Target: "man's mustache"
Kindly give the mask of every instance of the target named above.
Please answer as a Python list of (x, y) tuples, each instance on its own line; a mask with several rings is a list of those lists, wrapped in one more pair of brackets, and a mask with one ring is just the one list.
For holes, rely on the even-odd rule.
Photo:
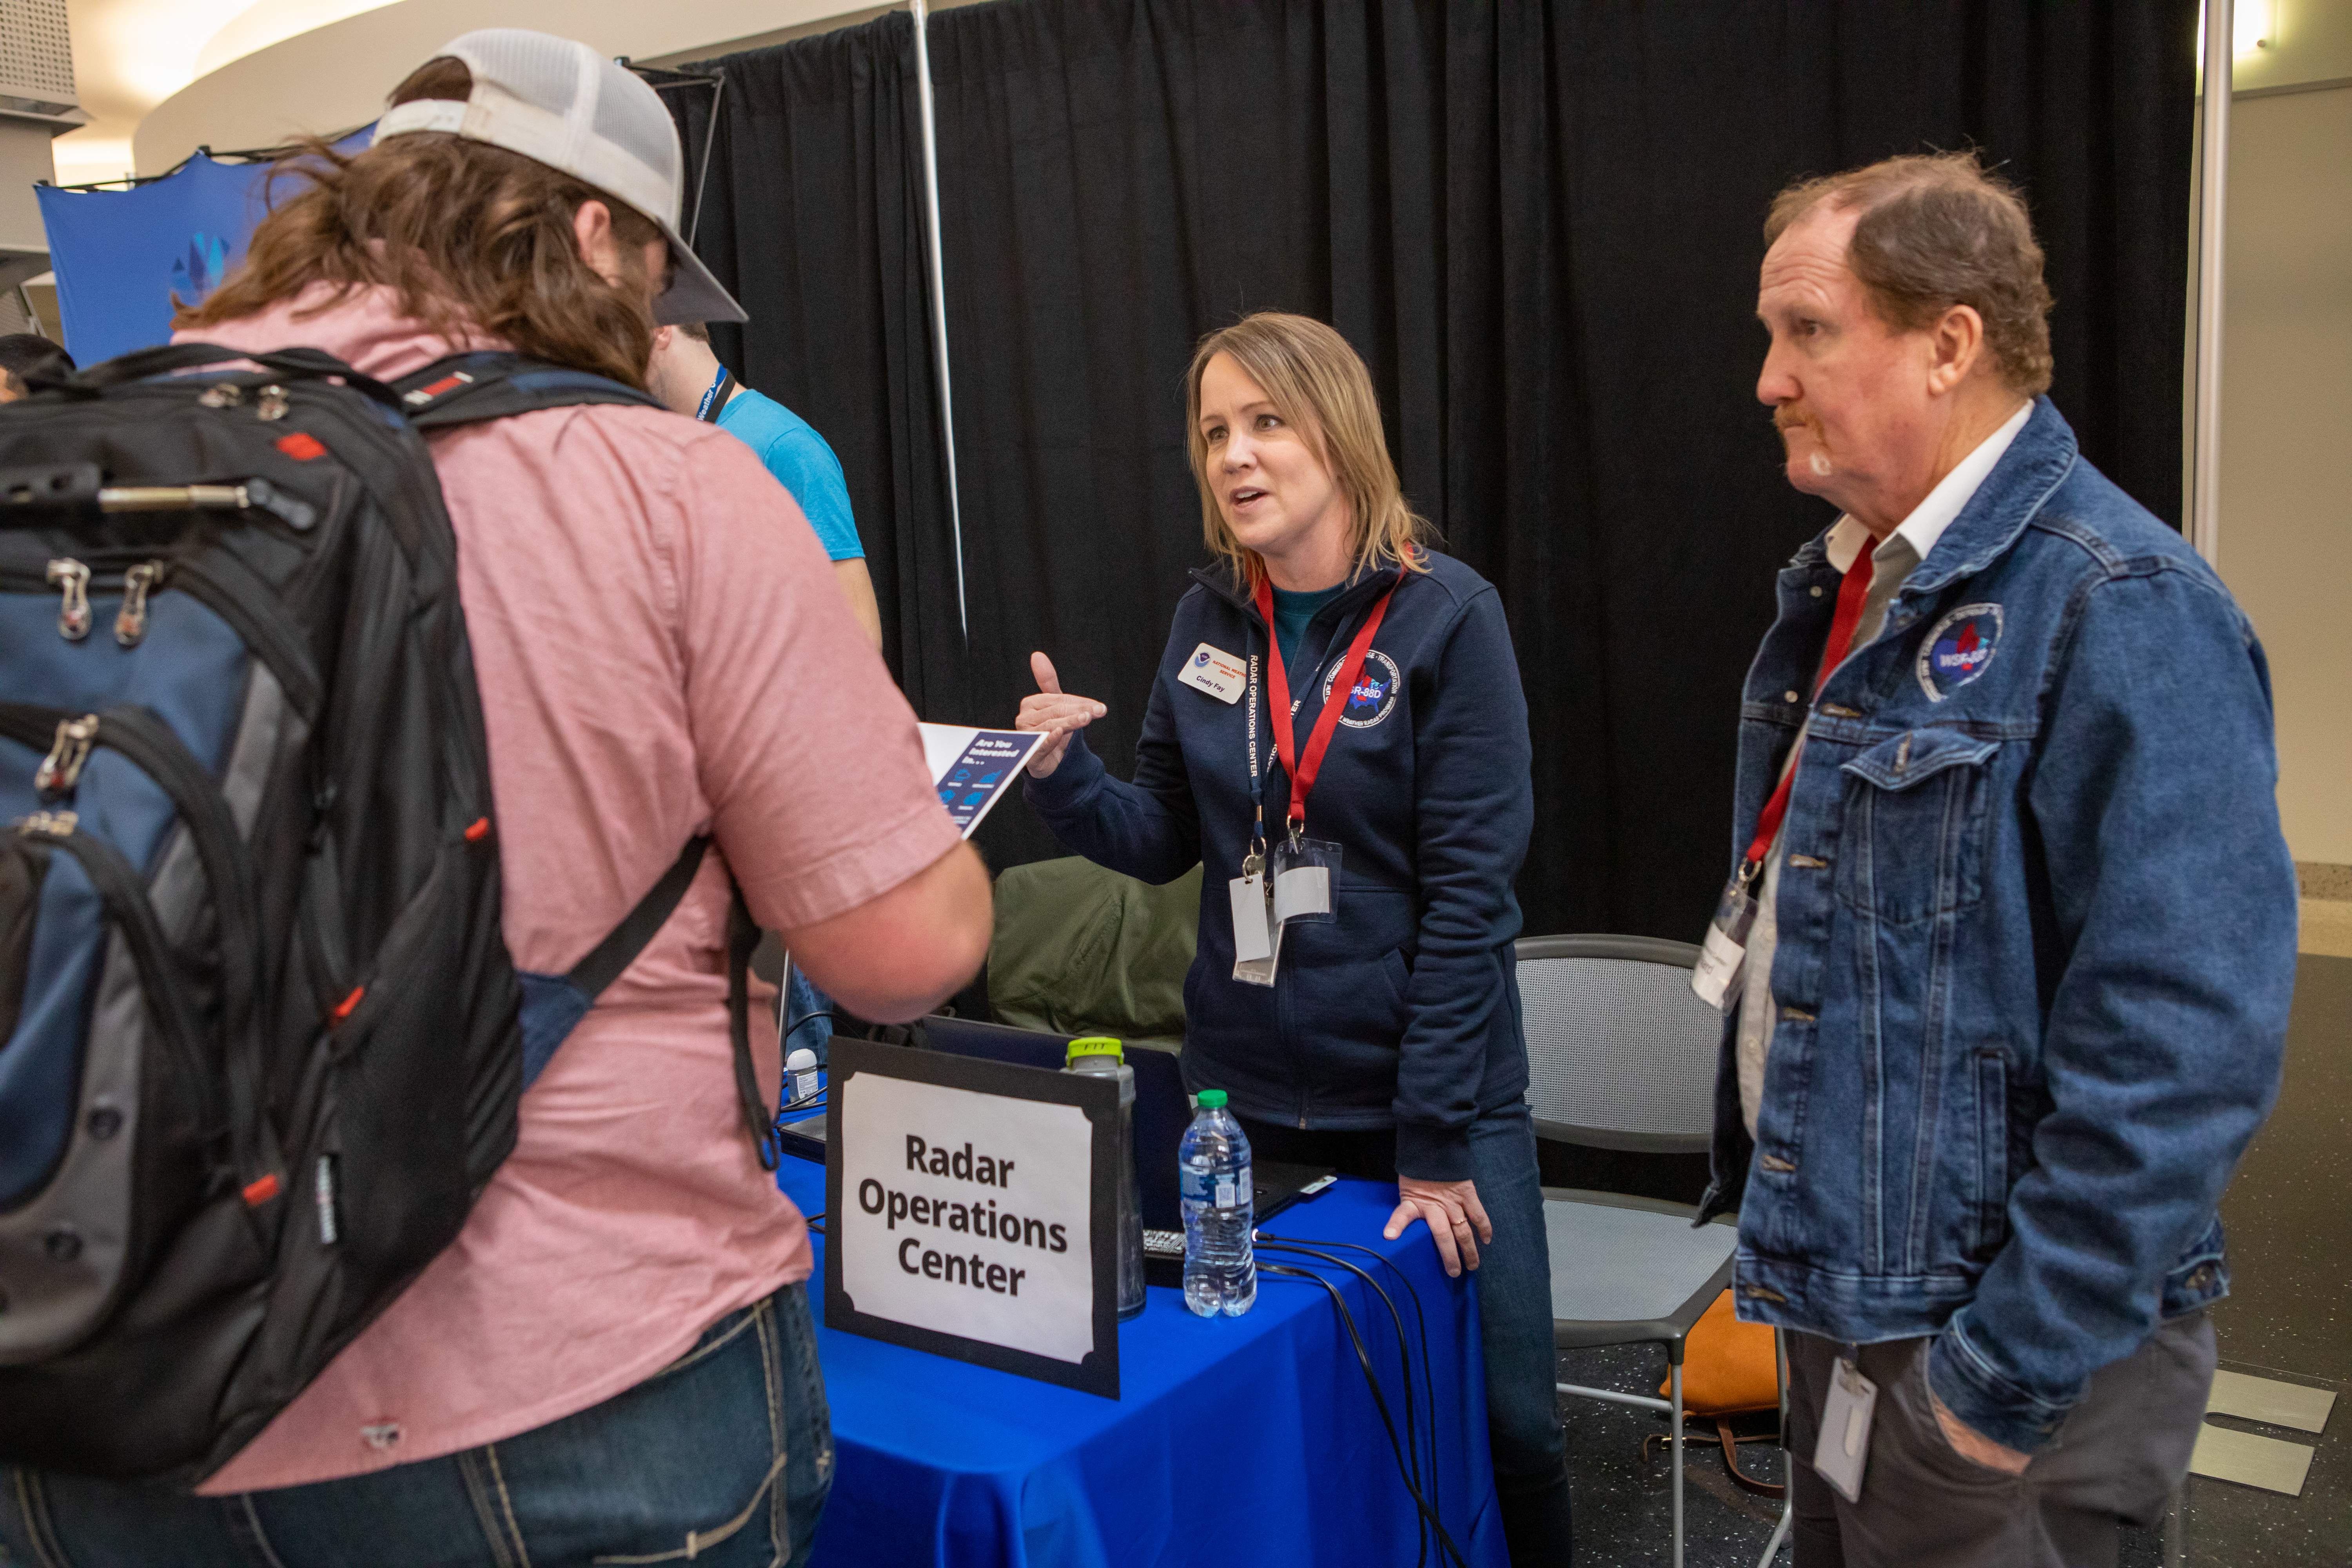
[(1828, 445), (1826, 435), (1818, 419), (1808, 410), (1798, 405), (1784, 405), (1774, 407), (1772, 417), (1776, 432), (1780, 433), (1801, 428), (1811, 431), (1814, 444), (1808, 458), (1810, 468), (1818, 479), (1827, 479), (1833, 472), (1833, 465), (1827, 452)]

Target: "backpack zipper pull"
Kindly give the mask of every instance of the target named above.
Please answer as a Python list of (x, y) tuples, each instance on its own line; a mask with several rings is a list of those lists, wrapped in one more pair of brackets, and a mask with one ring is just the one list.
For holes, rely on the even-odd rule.
[(100, 720), (93, 713), (58, 722), (54, 743), (36, 773), (34, 782), (37, 792), (45, 805), (71, 794), (89, 758), (99, 729)]
[(70, 558), (59, 558), (47, 563), (47, 579), (49, 584), (62, 587), (63, 595), (58, 623), (59, 635), (68, 641), (79, 641), (88, 637), (91, 625), (91, 614), (88, 597), (88, 586), (91, 572), (86, 564)]
[(159, 560), (137, 564), (129, 568), (124, 576), (124, 597), (114, 626), (114, 635), (119, 644), (125, 647), (136, 647), (143, 638), (148, 624), (148, 595), (162, 583), (166, 563)]

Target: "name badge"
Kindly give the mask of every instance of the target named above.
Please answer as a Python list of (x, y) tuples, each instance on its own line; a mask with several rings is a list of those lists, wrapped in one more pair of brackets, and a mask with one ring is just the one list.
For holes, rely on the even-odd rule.
[(1237, 701), (1245, 690), (1247, 667), (1244, 661), (1204, 642), (1199, 645), (1179, 676), (1180, 682), (1202, 691), (1229, 705)]
[(1274, 920), (1267, 885), (1262, 874), (1254, 873), (1231, 879), (1229, 887), (1235, 945), (1234, 981), (1271, 987), (1276, 982), (1281, 937), (1281, 924)]
[(1297, 923), (1331, 923), (1336, 920), (1334, 879), (1341, 864), (1342, 849), (1337, 842), (1278, 839), (1273, 849), (1274, 887), (1272, 913), (1278, 927)]
[(1746, 944), (1757, 917), (1758, 905), (1742, 880), (1737, 878), (1724, 890), (1717, 913), (1705, 936), (1700, 956), (1694, 966), (1690, 986), (1700, 998), (1728, 1015), (1738, 1004), (1746, 960)]
[(1850, 1361), (1841, 1357), (1836, 1363), (1821, 1419), (1813, 1463), (1817, 1473), (1851, 1503), (1860, 1501), (1878, 1387)]

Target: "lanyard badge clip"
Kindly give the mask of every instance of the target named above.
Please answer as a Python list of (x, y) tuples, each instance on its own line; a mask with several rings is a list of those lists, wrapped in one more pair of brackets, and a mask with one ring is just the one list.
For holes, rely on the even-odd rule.
[[(1774, 789), (1760, 810), (1756, 830), (1733, 878), (1727, 884), (1703, 942), (1700, 958), (1694, 966), (1691, 985), (1696, 994), (1727, 1016), (1738, 1004), (1746, 963), (1748, 940), (1758, 915), (1758, 903), (1751, 890), (1768, 858), (1773, 853), (1790, 803), (1803, 743), (1801, 732)], [(1813, 688), (1816, 696), (1848, 653), (1874, 577), (1873, 552), (1860, 552), (1845, 572)]]
[(1275, 751), (1290, 782), (1285, 833), (1268, 858), (1257, 735), (1259, 659), (1254, 646), (1248, 654), (1247, 728), (1251, 793), (1255, 813), (1253, 837), (1239, 875), (1229, 883), (1235, 946), (1234, 979), (1249, 984), (1274, 984), (1283, 928), (1291, 923), (1327, 923), (1336, 920), (1334, 892), (1341, 858), (1341, 846), (1306, 837), (1305, 805), (1334, 735), (1339, 716), (1352, 689), (1395, 588), (1404, 578), (1402, 569), (1357, 631), (1303, 752), (1295, 746), (1294, 710), (1275, 626), (1270, 582), (1259, 582), (1256, 603), (1268, 637), (1266, 668), (1271, 693)]
[(1700, 955), (1692, 971), (1692, 991), (1721, 1012), (1729, 1014), (1738, 996), (1747, 956), (1747, 943), (1757, 916), (1758, 903), (1749, 891), (1759, 862), (1748, 861), (1725, 888), (1704, 940)]
[(1254, 820), (1251, 842), (1240, 867), (1241, 875), (1228, 881), (1235, 959), (1232, 973), (1236, 982), (1272, 987), (1277, 969), (1280, 929), (1272, 917), (1272, 885), (1266, 874), (1267, 847), (1263, 817), (1263, 790), (1257, 742), (1259, 659), (1254, 647), (1248, 654), (1247, 700), (1247, 738)]
[(1260, 772), (1257, 737), (1259, 659), (1254, 646), (1248, 649), (1246, 734), (1254, 820), (1252, 837), (1241, 867), (1243, 879), (1262, 878), (1265, 868), (1267, 843), (1265, 831), (1263, 807), (1263, 784)]

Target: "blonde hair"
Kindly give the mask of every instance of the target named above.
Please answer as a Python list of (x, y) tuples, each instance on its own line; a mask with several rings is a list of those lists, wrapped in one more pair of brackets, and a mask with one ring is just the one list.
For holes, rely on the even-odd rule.
[(1208, 471), (1208, 446), (1201, 423), (1201, 384), (1208, 363), (1219, 353), (1230, 354), (1262, 389), (1280, 417), (1307, 441), (1349, 504), (1355, 532), (1351, 579), (1388, 564), (1427, 571), (1423, 544), (1434, 531), (1406, 502), (1385, 439), (1376, 395), (1365, 363), (1343, 337), (1327, 323), (1295, 314), (1261, 311), (1202, 338), (1186, 376), (1188, 452), (1202, 500), (1204, 540), (1210, 550), (1252, 588), (1265, 574), (1263, 561), (1241, 542), (1222, 512)]

